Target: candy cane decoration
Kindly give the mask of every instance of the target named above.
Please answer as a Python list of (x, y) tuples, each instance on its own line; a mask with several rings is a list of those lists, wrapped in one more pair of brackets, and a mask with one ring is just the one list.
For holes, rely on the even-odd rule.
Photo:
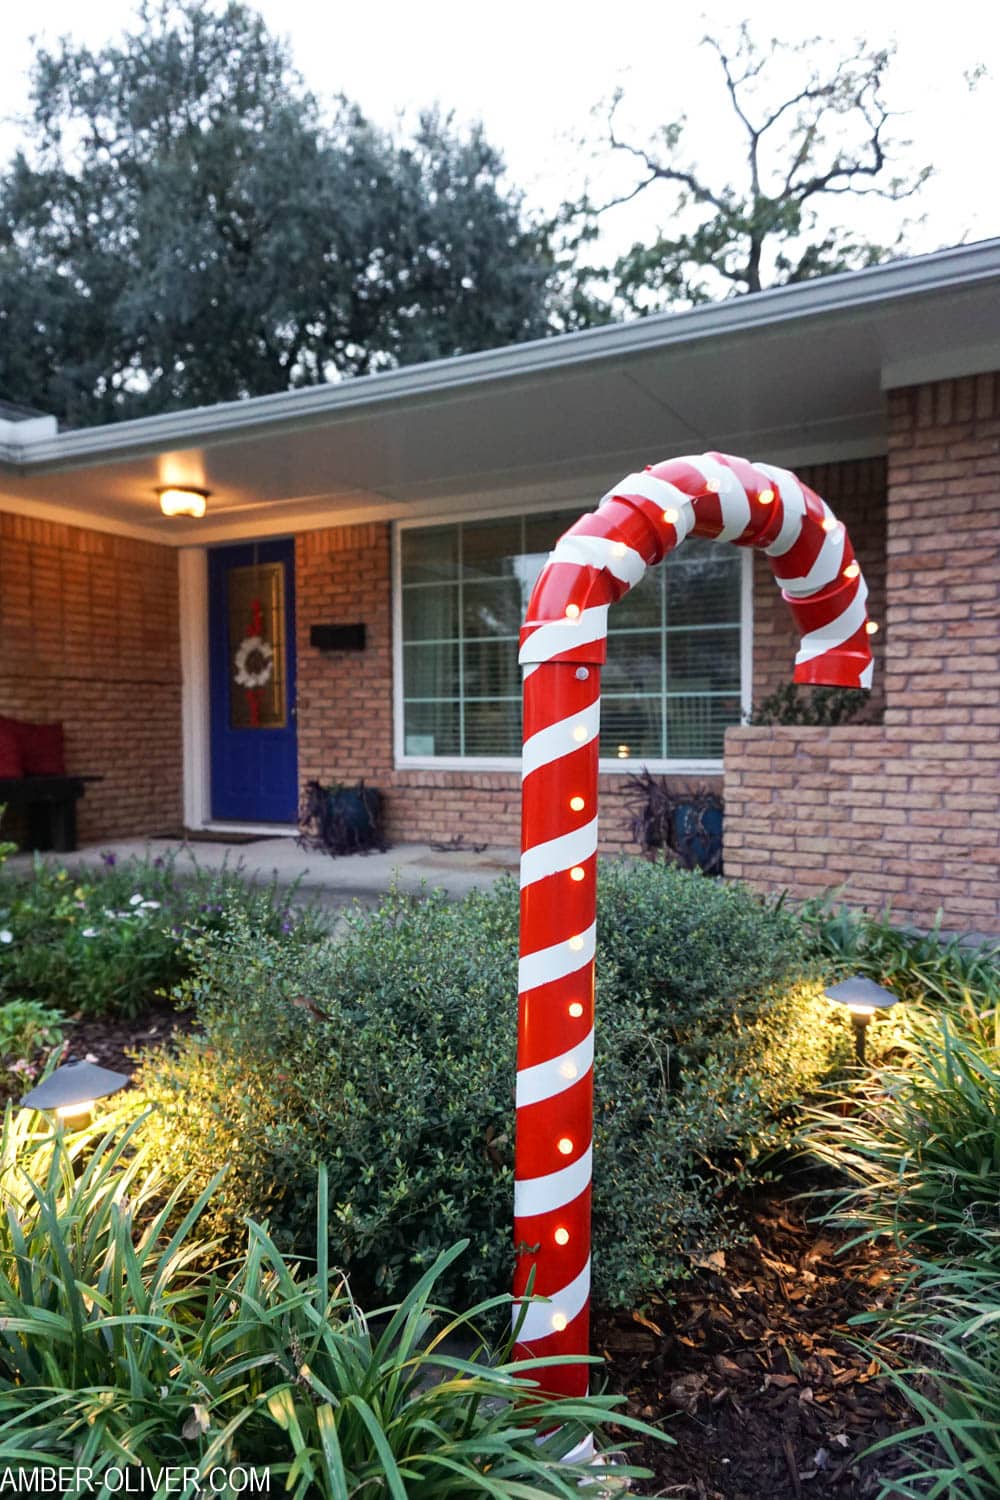
[(572, 1396), (587, 1392), (587, 1365), (563, 1363), (566, 1356), (588, 1353), (589, 1329), (594, 979), (600, 666), (606, 658), (607, 609), (690, 534), (764, 550), (802, 636), (793, 674), (796, 682), (869, 688), (872, 677), (866, 586), (844, 527), (823, 500), (786, 470), (716, 453), (668, 461), (627, 477), (561, 537), (537, 581), (521, 633), (520, 660), (524, 667), (523, 778), (515, 1215), (515, 1298), (525, 1298), (533, 1274), (533, 1294), (550, 1299), (514, 1307), (524, 1318), (514, 1357), (553, 1360), (532, 1373), (544, 1389)]

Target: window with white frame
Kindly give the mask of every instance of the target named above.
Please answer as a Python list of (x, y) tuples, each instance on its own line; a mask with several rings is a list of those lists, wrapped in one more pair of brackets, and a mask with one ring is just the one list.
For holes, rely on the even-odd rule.
[[(399, 586), (401, 594), (401, 750), (406, 760), (493, 760), (520, 756), (521, 679), (517, 661), (518, 636), (532, 587), (555, 541), (580, 513), (578, 509), (426, 526), (406, 526), (399, 529)], [(601, 758), (650, 762), (722, 760), (724, 729), (740, 721), (744, 569), (740, 550), (691, 537), (609, 611), (608, 661), (602, 673)]]

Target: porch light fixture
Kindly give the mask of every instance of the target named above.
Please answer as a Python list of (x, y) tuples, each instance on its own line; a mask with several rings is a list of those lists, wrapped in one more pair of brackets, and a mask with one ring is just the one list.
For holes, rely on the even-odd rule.
[(130, 1081), (128, 1076), (87, 1062), (70, 1059), (55, 1069), (52, 1074), (23, 1097), (20, 1102), (22, 1107), (54, 1112), (59, 1119), (75, 1118), (90, 1113), (95, 1101), (115, 1093), (127, 1086)]
[(827, 999), (847, 1007), (850, 1013), (855, 1035), (856, 1056), (859, 1063), (864, 1063), (866, 1052), (866, 1030), (876, 1011), (889, 1008), (897, 1003), (897, 996), (889, 990), (864, 977), (855, 976), (829, 987), (824, 992)]
[(197, 488), (170, 486), (157, 489), (161, 511), (166, 517), (180, 517), (203, 518), (206, 511), (206, 503), (209, 491)]

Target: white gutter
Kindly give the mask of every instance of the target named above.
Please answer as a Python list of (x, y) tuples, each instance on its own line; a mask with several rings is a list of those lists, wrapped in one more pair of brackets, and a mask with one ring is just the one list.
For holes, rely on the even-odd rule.
[[(617, 324), (318, 386), (63, 433), (27, 434), (12, 443), (8, 433), (0, 429), (0, 461), (25, 471), (85, 465), (178, 446), (232, 440), (253, 429), (302, 426), (403, 401), (415, 403), (496, 381), (530, 377), (677, 345), (736, 336), (798, 320), (862, 312), (874, 306), (1000, 280), (1000, 238), (849, 272), (675, 313), (658, 314)], [(4, 428), (35, 428), (39, 423), (3, 423)]]

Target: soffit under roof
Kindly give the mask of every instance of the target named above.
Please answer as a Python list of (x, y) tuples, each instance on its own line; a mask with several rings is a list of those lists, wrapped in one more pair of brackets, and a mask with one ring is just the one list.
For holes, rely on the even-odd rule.
[[(180, 543), (241, 531), (255, 535), (298, 526), (514, 503), (590, 501), (629, 469), (679, 454), (714, 448), (790, 465), (885, 452), (884, 387), (1000, 367), (1000, 242), (992, 242), (719, 305), (322, 388), (33, 441), (0, 468), (0, 502)], [(212, 491), (208, 521), (191, 526), (160, 518), (155, 489), (166, 482), (196, 484)]]

